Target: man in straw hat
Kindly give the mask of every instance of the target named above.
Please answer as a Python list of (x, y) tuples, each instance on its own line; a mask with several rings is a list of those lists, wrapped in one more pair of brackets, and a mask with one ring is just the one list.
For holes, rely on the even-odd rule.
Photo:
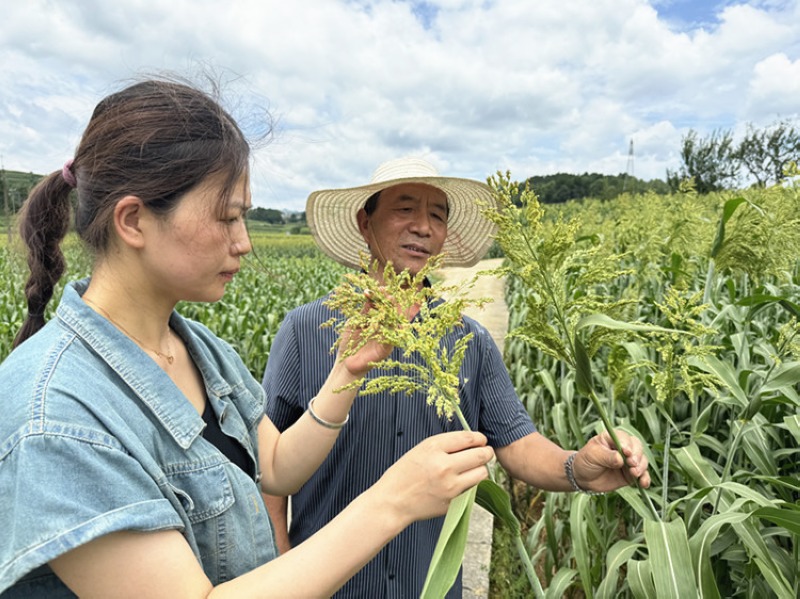
[[(389, 260), (398, 272), (408, 268), (415, 275), (431, 256), (444, 251), (446, 265), (471, 266), (482, 258), (492, 242), (493, 225), (483, 218), (475, 199), (493, 202), (493, 191), (480, 181), (440, 176), (432, 165), (421, 159), (404, 158), (380, 164), (369, 184), (353, 188), (316, 191), (308, 197), (306, 213), (311, 232), (320, 248), (333, 259), (351, 268), (360, 268), (360, 252), (366, 252), (380, 264), (374, 276), (379, 277)], [(539, 488), (557, 491), (607, 492), (628, 484), (635, 477), (646, 487), (651, 482), (640, 441), (619, 431), (631, 468), (624, 474), (622, 460), (606, 433), (593, 438), (578, 452), (563, 450), (537, 432), (513, 387), (499, 351), (486, 329), (474, 320), (464, 316), (464, 326), (450, 333), (453, 339), (474, 332), (462, 365), (461, 376), (470, 383), (460, 389), (460, 406), (471, 428), (485, 433), (501, 464), (512, 476)], [(325, 423), (340, 432), (333, 450), (315, 475), (292, 498), (291, 530), (287, 537), (286, 498), (268, 498), (267, 504), (274, 521), (279, 548), (284, 552), (313, 534), (381, 476), (398, 458), (425, 437), (461, 427), (457, 420), (440, 419), (422, 398), (385, 392), (356, 401), (345, 423)], [(302, 416), (310, 399), (318, 392), (336, 357), (330, 351), (335, 339), (333, 330), (318, 327), (333, 316), (322, 298), (289, 312), (273, 343), (264, 378), (268, 415), (281, 431)], [(419, 597), (444, 518), (414, 523), (385, 547), (383, 551), (337, 593), (336, 597)], [(447, 597), (462, 597), (460, 576)], [(407, 360), (398, 349), (393, 350), (392, 359)]]

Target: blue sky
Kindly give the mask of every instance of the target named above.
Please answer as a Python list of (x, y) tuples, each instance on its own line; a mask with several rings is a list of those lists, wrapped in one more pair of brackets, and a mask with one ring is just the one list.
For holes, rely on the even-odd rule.
[(726, 5), (733, 4), (732, 2), (700, 0), (660, 0), (652, 3), (659, 16), (671, 22), (674, 26), (684, 30), (699, 27), (714, 27), (718, 22), (718, 16)]
[(0, 151), (4, 168), (41, 173), (57, 170), (72, 153), (97, 101), (135, 76), (165, 70), (191, 75), (208, 64), (223, 76), (229, 109), (251, 130), (264, 130), (263, 109), (269, 110), (277, 123), (272, 141), (255, 152), (252, 174), (255, 205), (301, 211), (311, 190), (365, 184), (380, 161), (405, 155), (424, 156), (445, 174), (482, 180), (500, 169), (518, 179), (557, 172), (617, 174), (626, 170), (630, 140), (634, 141), (634, 174), (643, 179), (664, 178), (666, 170), (678, 168), (681, 137), (692, 128), (704, 135), (722, 127), (740, 135), (748, 123), (763, 127), (782, 119), (800, 118), (800, 0), (767, 0), (706, 2), (686, 0), (193, 0), (25, 0), (0, 0)]

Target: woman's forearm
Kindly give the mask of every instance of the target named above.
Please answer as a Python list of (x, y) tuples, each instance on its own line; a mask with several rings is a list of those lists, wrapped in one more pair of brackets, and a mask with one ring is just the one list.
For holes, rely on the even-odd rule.
[[(296, 422), (279, 435), (270, 422), (262, 423), (262, 428), (259, 432), (261, 446), (262, 472), (262, 487), (267, 493), (275, 495), (288, 495), (300, 488), (317, 469), (327, 456), (339, 435), (340, 429), (328, 427), (314, 419), (308, 409)], [(360, 378), (351, 373), (343, 364), (337, 362), (320, 391), (314, 398), (313, 411), (320, 420), (337, 426), (346, 421), (357, 390), (336, 390)]]
[(217, 586), (209, 597), (276, 597), (329, 597), (377, 554), (384, 545), (401, 531), (410, 522), (398, 516), (376, 492), (369, 490), (357, 498), (325, 527), (284, 555), (234, 580)]
[(272, 596), (289, 597), (330, 596), (381, 550), (383, 546), (413, 522), (445, 514), (452, 499), (488, 476), (486, 465), (495, 455), (485, 444), (487, 439), (479, 433), (460, 431), (428, 437), (406, 453), (388, 469), (374, 485), (360, 495), (323, 528), (279, 558), (235, 580), (218, 587), (213, 594), (230, 592), (231, 596), (246, 597), (255, 589), (264, 589), (268, 583)]
[(49, 562), (56, 575), (77, 595), (83, 597), (145, 597), (199, 599), (210, 597), (260, 598), (275, 597), (329, 597), (339, 588), (410, 521), (391, 499), (372, 489), (357, 498), (323, 529), (293, 550), (234, 579), (214, 587), (203, 571), (201, 564), (182, 534), (176, 530), (149, 532), (119, 531), (102, 536), (76, 548)]

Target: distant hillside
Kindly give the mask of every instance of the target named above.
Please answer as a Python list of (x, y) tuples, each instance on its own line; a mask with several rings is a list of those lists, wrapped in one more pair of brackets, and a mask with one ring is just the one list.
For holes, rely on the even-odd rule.
[[(658, 179), (646, 181), (624, 175), (604, 175), (596, 173), (586, 173), (579, 175), (564, 173), (529, 177), (527, 181), (542, 203), (560, 203), (575, 199), (591, 198), (605, 200), (611, 199), (625, 193), (642, 193), (650, 191), (660, 194), (666, 194), (670, 192), (668, 184)], [(0, 182), (8, 193), (8, 204), (10, 212), (16, 212), (30, 191), (44, 175), (7, 170), (0, 172)], [(250, 219), (281, 224), (304, 224), (305, 213), (285, 214), (275, 209), (255, 208), (251, 215)]]
[(7, 170), (2, 170), (0, 173), (0, 189), (2, 189), (2, 199), (3, 203), (0, 210), (6, 211), (6, 201), (9, 212), (16, 212), (20, 207), (30, 191), (43, 177), (43, 175)]
[(614, 175), (604, 175), (596, 173), (586, 173), (579, 175), (564, 173), (558, 173), (551, 175), (529, 177), (527, 181), (541, 203), (561, 203), (569, 200), (589, 198), (608, 200), (616, 197), (624, 193), (642, 193), (650, 191), (660, 194), (667, 194), (671, 192), (667, 183), (657, 179), (649, 181), (644, 181), (624, 174)]

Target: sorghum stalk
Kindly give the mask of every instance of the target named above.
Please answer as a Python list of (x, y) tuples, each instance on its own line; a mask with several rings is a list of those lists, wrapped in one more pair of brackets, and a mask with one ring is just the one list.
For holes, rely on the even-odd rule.
[[(543, 287), (555, 311), (556, 319), (568, 341), (571, 361), (576, 370), (578, 361), (575, 341), (569, 334), (566, 319), (555, 292), (554, 286), (548, 272), (541, 270)], [(586, 388), (581, 390), (588, 396), (598, 413), (606, 430), (614, 443), (618, 452), (622, 458), (625, 468), (629, 467), (628, 462), (613, 426), (602, 404), (591, 386), (587, 384)], [(636, 479), (634, 483), (643, 501), (647, 505), (654, 520), (658, 521), (660, 518), (649, 496)], [(526, 229), (520, 229), (521, 236), (530, 255), (538, 262), (539, 258)]]
[[(523, 565), (527, 577), (537, 599), (543, 599), (545, 595), (542, 587), (529, 556), (521, 536), (521, 532), (518, 530), (514, 537), (515, 548)], [(465, 431), (472, 431), (458, 405), (455, 405), (454, 412)], [(493, 472), (487, 463), (486, 467), (489, 475), (491, 481), (497, 483)]]

